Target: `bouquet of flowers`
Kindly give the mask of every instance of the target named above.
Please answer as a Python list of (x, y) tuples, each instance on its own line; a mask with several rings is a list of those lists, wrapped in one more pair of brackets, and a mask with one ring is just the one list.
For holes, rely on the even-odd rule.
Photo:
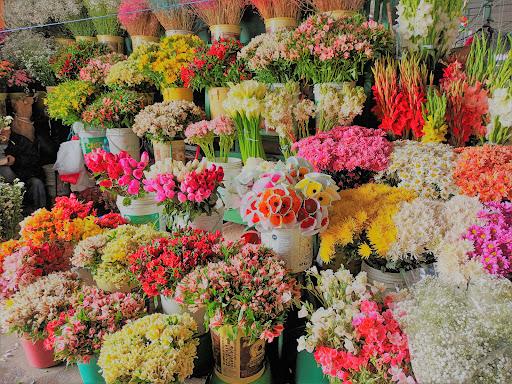
[(507, 88), (500, 88), (495, 90), (491, 98), (488, 99), (489, 113), (489, 118), (490, 122), (487, 128), (487, 132), (486, 137), (490, 143), (501, 144), (505, 144), (512, 136), (512, 98)]
[(265, 159), (265, 154), (260, 135), (260, 127), (263, 119), (262, 115), (265, 107), (264, 98), (267, 89), (265, 85), (253, 80), (248, 80), (235, 85), (236, 84), (229, 83), (230, 90), (228, 93), (227, 99), (223, 102), (223, 106), (228, 114), (234, 121), (238, 131), (238, 138), (241, 152), (244, 163), (251, 157), (260, 157)]
[(280, 30), (272, 33), (265, 33), (253, 38), (249, 44), (242, 48), (238, 57), (253, 74), (255, 79), (264, 83), (286, 83), (290, 81), (299, 81), (299, 75), (296, 70), (296, 54), (293, 50), (292, 32), (284, 30)]
[(183, 68), (187, 67), (189, 63), (193, 61), (195, 57), (195, 51), (199, 48), (205, 45), (197, 36), (187, 35), (174, 35), (162, 39), (159, 46), (153, 44), (146, 47), (137, 48), (133, 53), (132, 58), (139, 60), (139, 69), (150, 78), (157, 87), (161, 89), (172, 87), (183, 87), (184, 82), (181, 76), (181, 72)]
[(120, 330), (113, 334), (106, 336), (99, 356), (98, 363), (102, 370), (103, 377), (108, 384), (119, 382), (141, 382), (150, 384), (183, 382), (193, 371), (193, 361), (196, 356), (196, 350), (198, 342), (193, 339), (197, 326), (190, 315), (185, 313), (169, 316), (162, 314), (155, 314), (144, 317), (126, 325)]
[(321, 367), (324, 374), (328, 376), (330, 383), (366, 382), (379, 383), (416, 383), (412, 374), (408, 345), (408, 337), (400, 328), (393, 314), (396, 297), (384, 296), (385, 286), (375, 281), (375, 286), (368, 283), (364, 272), (353, 278), (348, 270), (341, 269), (336, 272), (329, 270), (318, 272), (315, 266), (307, 272), (308, 286), (321, 305), (316, 310), (310, 302), (304, 302), (298, 317), (307, 317), (306, 336), (301, 336), (298, 342), (298, 350), (306, 350), (314, 355), (316, 361)]
[(102, 94), (92, 103), (86, 107), (82, 113), (82, 120), (85, 122), (94, 126), (101, 126), (105, 128), (124, 128), (131, 127), (134, 123), (135, 117), (144, 107), (143, 101), (144, 97), (135, 92), (126, 90), (118, 90)]
[(164, 206), (164, 212), (175, 219), (182, 216), (186, 224), (193, 221), (196, 216), (205, 213), (210, 217), (215, 210), (219, 196), (218, 189), (222, 182), (224, 175), (222, 167), (217, 168), (213, 163), (208, 169), (206, 158), (201, 161), (195, 160), (186, 164), (170, 159), (166, 159), (151, 166), (150, 170), (145, 172), (146, 178), (143, 182), (145, 191), (156, 193), (155, 201)]
[(424, 124), (423, 131), (424, 135), (421, 139), (422, 142), (427, 143), (435, 142), (440, 143), (445, 141), (448, 130), (448, 126), (446, 122), (447, 95), (439, 92), (432, 87), (430, 87), (426, 96), (426, 101), (422, 108)]
[(482, 147), (469, 147), (456, 149), (456, 153), (460, 153), (456, 163), (456, 168), (453, 175), (457, 185), (461, 190), (461, 192), (469, 196), (478, 196), (481, 201), (485, 202), (492, 201), (511, 200), (512, 196), (512, 179), (510, 173), (512, 169), (512, 147), (500, 145), (493, 146), (485, 145)]
[(217, 249), (223, 240), (222, 236), (218, 232), (214, 234), (200, 230), (188, 228), (179, 230), (168, 237), (151, 241), (150, 245), (140, 248), (137, 252), (130, 256), (130, 272), (135, 275), (146, 295), (152, 297), (161, 294), (167, 296), (173, 296), (177, 285), (182, 278), (198, 266), (203, 266), (210, 262), (218, 261), (219, 256)]
[(154, 92), (154, 85), (149, 77), (142, 73), (139, 69), (139, 62), (130, 58), (127, 60), (121, 61), (111, 66), (109, 71), (105, 78), (105, 84), (113, 90), (125, 89), (142, 93)]
[(82, 120), (82, 112), (90, 101), (92, 101), (92, 95), (96, 92), (96, 87), (92, 82), (77, 80), (65, 82), (57, 86), (45, 99), (45, 104), (48, 108), (48, 113), (51, 118), (56, 120), (60, 119), (65, 124), (71, 125)]
[(47, 328), (48, 335), (44, 343), (45, 349), (50, 350), (54, 349), (57, 358), (70, 363), (88, 364), (91, 358), (98, 356), (102, 347), (105, 336), (116, 332), (129, 322), (145, 315), (146, 310), (144, 301), (139, 295), (119, 293), (107, 294), (96, 287), (86, 286), (76, 292), (69, 298), (70, 309), (66, 312), (61, 312), (58, 318), (48, 323)]
[(63, 80), (76, 80), (79, 78), (80, 70), (88, 64), (89, 60), (100, 56), (110, 54), (110, 49), (106, 45), (96, 42), (82, 41), (78, 41), (60, 47), (54, 55), (50, 59), (51, 66), (57, 78)]
[(340, 201), (334, 203), (330, 211), (330, 225), (320, 236), (321, 242), (319, 254), (323, 261), (329, 262), (335, 253), (335, 246), (342, 247), (344, 252), (348, 255), (348, 261), (359, 258), (369, 259), (372, 255), (372, 263), (377, 264), (387, 259), (390, 244), (395, 240), (396, 232), (393, 226), (392, 216), (399, 210), (399, 202), (411, 202), (417, 197), (416, 193), (410, 190), (371, 183), (355, 189), (339, 191)]
[(154, 15), (152, 11), (135, 12), (151, 8), (147, 0), (123, 0), (120, 5), (118, 12), (119, 13), (118, 18), (122, 28), (128, 32), (130, 36), (144, 35), (145, 36), (158, 36), (161, 27), (156, 15)]
[(222, 115), (210, 121), (209, 126), (210, 128), (213, 127), (213, 131), (215, 135), (219, 137), (219, 143), (220, 155), (218, 161), (225, 163), (227, 163), (231, 149), (237, 136), (237, 130), (236, 126), (234, 122), (228, 115)]
[[(225, 260), (214, 263), (210, 263), (206, 266), (196, 268), (181, 280), (177, 286), (174, 299), (194, 312), (201, 308), (206, 308), (207, 326), (214, 329), (224, 326), (231, 326), (252, 340), (259, 339), (266, 340), (270, 342), (281, 334), (288, 310), (300, 301), (300, 291), (296, 280), (289, 275), (282, 261), (270, 250), (259, 246), (238, 244), (229, 244), (226, 248)], [(232, 340), (233, 335), (228, 332)]]
[[(274, 229), (285, 228), (290, 229), (298, 227), (304, 236), (310, 236), (325, 231), (329, 224), (328, 209), (334, 201), (339, 199), (336, 186), (331, 177), (325, 174), (313, 172), (313, 166), (304, 159), (297, 157), (288, 157), (286, 164), (281, 164), (272, 171), (260, 174), (258, 181), (254, 182), (252, 189), (243, 196), (240, 208), (240, 213), (243, 220), (251, 225), (256, 225), (256, 229), (260, 231), (270, 231)], [(244, 178), (243, 174), (239, 178)]]
[(192, 10), (197, 16), (200, 19), (209, 26), (226, 24), (229, 25), (239, 25), (241, 21), (246, 3), (245, 0), (213, 0), (208, 2), (198, 3), (191, 3), (190, 6)]
[(94, 58), (89, 61), (86, 66), (81, 68), (79, 76), (81, 80), (88, 81), (98, 86), (102, 86), (105, 85), (105, 80), (111, 69), (113, 65), (119, 62), (126, 60), (126, 56), (116, 53), (110, 53), (110, 54)]
[(290, 44), (290, 56), (296, 58), (298, 72), (307, 79), (312, 80), (314, 84), (334, 82), (350, 82), (357, 81), (359, 76), (363, 73), (365, 64), (380, 54), (385, 53), (391, 48), (392, 41), (390, 32), (383, 26), (372, 20), (366, 22), (363, 16), (356, 14), (352, 17), (344, 16), (336, 20), (326, 14), (312, 15), (294, 31)]
[(411, 138), (417, 140), (424, 135), (423, 127), (425, 123), (423, 119), (423, 105), (425, 101), (425, 92), (428, 74), (425, 63), (421, 64), (421, 57), (404, 54), (398, 64), (392, 59), (388, 57), (384, 59), (377, 60), (372, 70), (375, 77), (375, 84), (372, 88), (376, 105), (372, 110), (381, 122), (379, 128), (389, 133), (392, 138), (400, 137), (404, 139)]
[(27, 69), (18, 69), (13, 72), (11, 78), (7, 82), (7, 87), (9, 92), (13, 93), (17, 92), (21, 92), (27, 94), (31, 92), (30, 86), (35, 87), (35, 80)]
[[(5, 259), (20, 248), (21, 244), (19, 240), (11, 239), (0, 243), (0, 276), (3, 274), (3, 264)], [(6, 281), (0, 277), (0, 289), (1, 292), (5, 291), (6, 287)]]
[(204, 112), (192, 102), (181, 100), (174, 100), (155, 104), (148, 106), (138, 113), (134, 120), (133, 131), (140, 137), (145, 137), (152, 140), (161, 141), (170, 141), (183, 138), (186, 127), (205, 118)]
[(192, 31), (194, 26), (195, 17), (190, 8), (187, 4), (182, 4), (181, 0), (148, 0), (149, 4), (151, 8), (162, 8), (160, 9), (154, 9), (153, 12), (154, 13), (165, 30), (181, 30)]
[(0, 276), (0, 286), (2, 289), (0, 292), (0, 297), (5, 298), (10, 296), (17, 292), (22, 287), (32, 283), (41, 277), (57, 271), (65, 271), (70, 269), (70, 263), (69, 259), (72, 252), (71, 246), (67, 243), (61, 243), (51, 244), (47, 242), (39, 245), (33, 245), (29, 243), (25, 246), (22, 242), (16, 249), (17, 250), (4, 258), (3, 265), (3, 272)]
[[(22, 212), (24, 192), (24, 183), (16, 179), (13, 184), (3, 182), (0, 178), (0, 241), (16, 238), (19, 231), (19, 223), (23, 220)], [(0, 117), (0, 131), (5, 123), (5, 121), (9, 121), (8, 117)]]
[(456, 0), (451, 2), (447, 2), (438, 0), (401, 0), (397, 6), (398, 22), (398, 27), (397, 31), (400, 36), (400, 40), (402, 47), (411, 51), (415, 52), (419, 51), (430, 60), (432, 67), (442, 59), (452, 47), (459, 33), (460, 23), (465, 8), (465, 4), (463, 0)]
[(7, 90), (7, 84), (10, 79), (11, 79), (13, 71), (14, 71), (14, 66), (12, 63), (5, 61), (1, 61), (0, 64), (0, 91), (4, 94)]
[(512, 292), (511, 284), (507, 279), (497, 278), (488, 275), (470, 281), (467, 287), (459, 288), (454, 287), (451, 281), (444, 281), (440, 279), (426, 278), (413, 288), (413, 295), (405, 301), (398, 304), (393, 313), (399, 324), (408, 337), (412, 365), (419, 383), (493, 383), (497, 381), (509, 382), (512, 378), (512, 369), (508, 363), (511, 357), (509, 340), (502, 336), (511, 333), (510, 318), (511, 314), (510, 299)]
[(181, 76), (185, 87), (191, 87), (196, 90), (208, 89), (214, 87), (227, 87), (228, 81), (239, 82), (239, 80), (245, 80), (244, 75), (239, 73), (234, 73), (233, 66), (237, 59), (237, 53), (243, 47), (239, 40), (222, 38), (214, 42), (210, 48), (200, 47), (196, 50), (195, 57), (187, 66), (182, 69)]
[(456, 163), (458, 156), (454, 148), (447, 144), (435, 143), (423, 143), (405, 140), (393, 142), (393, 151), (390, 156), (389, 166), (381, 169), (376, 178), (390, 185), (415, 191), (418, 195), (430, 198), (448, 199), (459, 194), (459, 188), (455, 182), (452, 174), (456, 168)]
[(119, 195), (125, 197), (123, 204), (129, 205), (131, 199), (144, 198), (145, 192), (141, 184), (144, 179), (144, 171), (149, 170), (149, 155), (145, 151), (141, 156), (141, 161), (139, 162), (129, 156), (127, 152), (123, 151), (119, 154), (113, 154), (101, 149), (96, 149), (85, 155), (86, 166), (93, 172), (93, 176), (96, 180), (101, 188), (108, 191), (115, 196)]
[[(122, 0), (82, 0), (87, 9), (88, 13), (91, 18), (98, 35), (110, 35), (119, 36), (121, 33), (121, 27), (116, 15), (118, 12), (120, 4)], [(106, 15), (115, 15), (110, 17), (103, 17)]]
[(377, 130), (356, 126), (349, 127), (337, 127), (327, 132), (321, 132), (316, 135), (302, 140), (292, 146), (292, 150), (297, 150), (297, 156), (301, 157), (313, 164), (316, 172), (322, 172), (331, 176), (338, 186), (342, 189), (351, 189), (373, 181), (377, 173), (387, 169), (393, 145), (385, 137), (385, 133), (381, 130)]
[(90, 269), (95, 279), (115, 286), (119, 288), (126, 284), (129, 284), (132, 279), (129, 273), (129, 256), (137, 252), (139, 248), (149, 245), (151, 240), (159, 238), (165, 237), (165, 233), (154, 230), (152, 226), (147, 224), (142, 226), (127, 225), (123, 225), (99, 235), (92, 236), (80, 242), (75, 249), (71, 261), (74, 266)]
[(297, 1), (291, 2), (284, 0), (250, 0), (250, 4), (255, 8), (263, 19), (279, 18), (284, 17), (288, 18), (292, 18), (298, 21), (300, 17), (302, 1)]
[(15, 294), (8, 300), (0, 302), (0, 328), (5, 332), (11, 333), (16, 332), (20, 337), (24, 335), (31, 340), (43, 339), (47, 337), (47, 327), (48, 323), (58, 318), (60, 313), (66, 311), (70, 308), (70, 299), (75, 291), (79, 289), (82, 283), (77, 279), (76, 275), (70, 272), (56, 272), (47, 276), (43, 276), (31, 284), (21, 287), (20, 291)]

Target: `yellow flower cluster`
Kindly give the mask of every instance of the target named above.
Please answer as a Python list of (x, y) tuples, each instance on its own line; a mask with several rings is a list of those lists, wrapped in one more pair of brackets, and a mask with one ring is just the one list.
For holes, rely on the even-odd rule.
[[(395, 240), (396, 230), (392, 221), (392, 216), (398, 211), (399, 203), (405, 201), (410, 202), (418, 196), (415, 192), (405, 189), (370, 183), (359, 188), (340, 191), (340, 200), (334, 203), (329, 212), (330, 224), (325, 232), (320, 234), (321, 242), (319, 253), (322, 259), (326, 262), (330, 261), (335, 252), (335, 245), (345, 246), (351, 243), (361, 242), (358, 253), (363, 257), (369, 257), (374, 251), (379, 257), (386, 258), (389, 245)], [(360, 238), (364, 233), (371, 244), (364, 243)]]
[(103, 377), (107, 383), (124, 382), (122, 383), (137, 382), (163, 384), (182, 382), (193, 373), (193, 361), (196, 356), (198, 342), (192, 339), (194, 333), (197, 329), (197, 325), (188, 313), (174, 315), (155, 314), (144, 317), (126, 325), (118, 332), (106, 336), (99, 358), (98, 363), (103, 370)]
[(113, 89), (120, 88), (134, 90), (140, 90), (139, 86), (148, 84), (148, 86), (152, 84), (151, 79), (139, 70), (139, 61), (128, 59), (115, 64), (111, 67), (105, 81), (106, 85)]
[(424, 126), (423, 131), (425, 135), (421, 137), (421, 141), (427, 143), (434, 142), (441, 143), (445, 141), (448, 128), (447, 124), (443, 124), (439, 127), (435, 124), (433, 116), (428, 116)]
[(60, 238), (64, 239), (71, 242), (75, 245), (80, 241), (92, 236), (100, 234), (107, 230), (102, 228), (97, 224), (95, 222), (95, 217), (91, 216), (88, 216), (84, 218), (77, 218), (63, 224), (63, 227), (58, 230), (57, 232)]
[(132, 55), (134, 59), (139, 59), (139, 69), (148, 75), (158, 85), (162, 88), (177, 86), (183, 86), (183, 82), (181, 79), (181, 70), (187, 66), (189, 62), (193, 61), (195, 57), (195, 49), (205, 45), (197, 36), (187, 35), (174, 35), (162, 39), (159, 45), (144, 45)]
[(72, 124), (77, 121), (81, 121), (81, 113), (86, 106), (89, 97), (95, 92), (96, 88), (93, 83), (85, 81), (77, 80), (65, 82), (56, 87), (53, 91), (48, 94), (44, 102), (48, 107), (48, 112), (51, 118), (56, 119), (61, 119), (66, 124)]

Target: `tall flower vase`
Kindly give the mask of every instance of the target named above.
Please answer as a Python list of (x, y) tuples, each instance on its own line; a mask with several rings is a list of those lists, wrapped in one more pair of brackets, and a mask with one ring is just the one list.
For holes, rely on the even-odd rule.
[(193, 102), (193, 89), (191, 88), (174, 87), (170, 87), (168, 88), (164, 88), (162, 89), (162, 93), (164, 101), (183, 100), (191, 102)]
[(203, 308), (194, 313), (183, 307), (178, 304), (172, 297), (163, 295), (161, 293), (160, 298), (162, 305), (162, 310), (164, 314), (170, 314), (168, 315), (183, 313), (187, 313), (191, 315), (194, 320), (197, 324), (197, 333), (201, 335), (207, 332), (204, 321), (206, 310)]
[(316, 361), (313, 354), (304, 350), (299, 352), (297, 356), (297, 361), (295, 375), (296, 384), (328, 384), (329, 382), (328, 378), (324, 375), (321, 368)]
[(227, 114), (222, 104), (227, 97), (228, 91), (229, 93), (229, 88), (225, 87), (213, 87), (208, 90), (208, 94), (210, 111), (210, 119), (214, 119), (219, 116)]
[(367, 272), (367, 278), (369, 282), (377, 281), (387, 286), (386, 292), (394, 292), (398, 289), (400, 290), (406, 288), (406, 284), (403, 276), (399, 273), (383, 272), (370, 266), (364, 260), (361, 267), (361, 271)]
[(53, 349), (48, 351), (44, 349), (44, 339), (39, 339), (34, 343), (25, 336), (21, 337), (21, 344), (24, 350), (29, 364), (36, 368), (48, 368), (56, 365), (60, 363), (57, 359), (56, 361)]
[(293, 18), (287, 17), (277, 17), (275, 18), (265, 19), (264, 21), (265, 25), (266, 33), (272, 33), (282, 29), (290, 30), (294, 30), (298, 25), (297, 21)]
[(110, 152), (114, 154), (119, 154), (120, 152), (125, 151), (133, 158), (138, 161), (140, 161), (140, 152), (141, 146), (139, 137), (135, 134), (131, 128), (111, 128), (106, 131), (106, 135), (109, 144)]
[(157, 43), (159, 42), (159, 38), (154, 36), (136, 35), (132, 36), (131, 35), (132, 46), (132, 50), (135, 50), (136, 47), (143, 43), (150, 42)]
[(173, 140), (170, 142), (171, 152), (171, 157), (172, 159), (178, 161), (182, 161), (184, 164), (186, 160), (185, 151), (185, 141), (183, 140)]
[(106, 35), (97, 35), (97, 38), (98, 42), (105, 44), (115, 53), (120, 53), (122, 54), (124, 50), (124, 38), (120, 36)]
[(227, 39), (231, 39), (240, 40), (241, 31), (241, 27), (236, 25), (220, 24), (218, 25), (212, 25), (210, 28), (211, 34), (211, 38), (212, 42), (216, 41), (222, 38)]
[(209, 217), (205, 212), (197, 216), (196, 216), (192, 222), (187, 222), (183, 216), (171, 216), (168, 218), (167, 225), (170, 228), (185, 228), (189, 226), (193, 229), (199, 229), (210, 232), (214, 232), (218, 231), (222, 233), (223, 226), (224, 208), (222, 205), (220, 208), (217, 208), (217, 212), (213, 211)]
[(237, 337), (232, 341), (228, 338), (228, 327), (231, 334), (233, 334), (233, 326), (221, 326), (217, 330), (211, 329), (211, 333), (215, 365), (214, 372), (216, 377), (222, 381), (213, 381), (211, 382), (242, 383), (253, 383), (262, 377), (265, 371), (265, 349), (266, 345), (264, 340), (256, 339), (252, 344), (249, 337), (244, 336), (242, 329), (238, 329)]
[(192, 31), (188, 30), (166, 30), (165, 33), (166, 37), (177, 35), (185, 35), (183, 36), (189, 35), (193, 36), (196, 34)]
[(84, 364), (80, 363), (78, 364), (78, 368), (82, 378), (83, 384), (104, 384), (105, 382), (100, 372), (100, 367), (98, 366), (96, 357), (93, 357), (88, 364)]
[(278, 257), (285, 262), (287, 267), (294, 273), (302, 272), (311, 267), (313, 260), (313, 236), (303, 236), (298, 228), (293, 229), (275, 229), (271, 232), (261, 233), (261, 244), (274, 250)]
[(227, 163), (219, 162), (220, 159), (217, 158), (217, 162), (208, 162), (208, 167), (214, 165), (217, 167), (222, 167), (224, 171), (224, 178), (223, 180), (224, 188), (219, 188), (219, 193), (224, 203), (225, 208), (228, 209), (234, 208), (233, 207), (230, 190), (234, 179), (239, 175), (242, 169), (242, 160), (238, 158), (233, 158), (229, 157)]
[[(171, 158), (171, 142), (167, 141), (162, 141), (162, 142), (154, 140), (152, 140), (153, 151), (155, 160), (155, 162), (162, 161), (167, 158)], [(183, 156), (184, 158), (184, 153)]]
[(163, 207), (156, 205), (158, 204), (154, 201), (155, 195), (153, 192), (144, 197), (132, 200), (130, 205), (127, 206), (123, 205), (124, 197), (119, 195), (116, 202), (121, 215), (128, 220), (130, 224), (137, 225), (151, 224), (158, 230), (165, 231), (165, 219), (163, 213)]

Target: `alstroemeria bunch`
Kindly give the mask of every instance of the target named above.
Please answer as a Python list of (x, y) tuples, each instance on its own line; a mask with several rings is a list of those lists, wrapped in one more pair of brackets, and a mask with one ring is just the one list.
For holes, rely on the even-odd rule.
[[(229, 71), (232, 65), (236, 62), (237, 54), (243, 47), (239, 40), (222, 38), (213, 42), (212, 46), (208, 48), (201, 46), (196, 50), (194, 59), (185, 67), (181, 70), (181, 77), (184, 82), (184, 87), (191, 87), (196, 90), (208, 89), (214, 87), (226, 87), (228, 82), (233, 81), (229, 77)], [(243, 77), (239, 80), (245, 80)]]
[(329, 224), (328, 209), (334, 201), (338, 200), (337, 188), (330, 176), (320, 173), (312, 172), (313, 168), (310, 163), (300, 157), (289, 157), (284, 165), (269, 172), (260, 174), (259, 179), (255, 181), (250, 191), (243, 196), (240, 208), (240, 213), (243, 220), (256, 227), (260, 231), (270, 231), (274, 229), (285, 228), (290, 229), (298, 227), (304, 236), (310, 236), (325, 230)]
[(166, 101), (148, 106), (138, 113), (135, 119), (132, 129), (139, 137), (145, 137), (152, 140), (161, 141), (171, 141), (174, 139), (180, 139), (184, 138), (184, 132), (188, 125), (201, 121), (205, 118), (205, 113), (197, 106), (194, 103), (183, 100)]
[(289, 48), (291, 57), (296, 59), (298, 73), (315, 84), (334, 82), (356, 82), (364, 70), (365, 64), (382, 54), (387, 53), (392, 45), (391, 34), (386, 27), (372, 20), (368, 21), (359, 13), (352, 16), (343, 16), (338, 19), (334, 19), (328, 14), (316, 14), (311, 16), (301, 24), (293, 33)]
[(456, 163), (458, 156), (454, 148), (448, 144), (434, 143), (424, 143), (415, 141), (403, 140), (393, 142), (393, 151), (390, 155), (389, 166), (381, 170), (375, 178), (390, 185), (415, 191), (418, 195), (430, 198), (448, 199), (459, 194), (459, 188), (456, 184), (452, 175), (456, 167)]
[(149, 170), (149, 155), (145, 151), (141, 156), (141, 161), (137, 162), (125, 150), (118, 154), (114, 154), (101, 149), (96, 149), (85, 155), (86, 165), (92, 172), (95, 179), (103, 190), (107, 190), (115, 196), (119, 195), (124, 196), (127, 204), (132, 199), (142, 198), (145, 194), (142, 183), (144, 179), (144, 171)]
[(284, 329), (283, 325), (286, 319), (287, 311), (300, 300), (300, 291), (296, 280), (289, 274), (282, 261), (270, 250), (260, 246), (237, 244), (229, 244), (221, 251), (225, 253), (225, 260), (214, 263), (210, 263), (206, 266), (196, 268), (181, 280), (176, 289), (174, 299), (178, 302), (194, 312), (201, 308), (206, 308), (207, 326), (213, 329), (224, 326), (232, 326), (236, 332), (240, 332), (246, 336), (250, 336), (252, 340), (260, 339), (272, 342), (274, 338), (278, 338)]
[(98, 86), (105, 86), (105, 80), (110, 71), (111, 67), (117, 63), (125, 60), (128, 58), (126, 56), (118, 53), (111, 53), (109, 54), (90, 59), (86, 66), (80, 69), (79, 78), (82, 80), (91, 82)]
[(0, 301), (0, 329), (4, 332), (11, 333), (16, 332), (20, 337), (25, 336), (31, 340), (36, 341), (47, 337), (47, 324), (52, 321), (58, 318), (60, 313), (66, 311), (70, 308), (70, 299), (74, 292), (81, 288), (82, 283), (75, 274), (68, 272), (54, 272), (47, 276), (43, 276), (31, 284), (24, 286), (8, 300)]
[(152, 225), (146, 224), (138, 226), (128, 224), (119, 226), (102, 234), (90, 237), (82, 241), (75, 247), (74, 254), (71, 261), (74, 266), (90, 269), (95, 279), (114, 285), (119, 288), (125, 284), (129, 284), (132, 280), (129, 270), (129, 257), (142, 247), (150, 244), (151, 240), (165, 237), (167, 233), (156, 231)]
[(298, 351), (305, 350), (314, 354), (316, 362), (321, 366), (323, 373), (329, 377), (330, 383), (348, 383), (357, 382), (413, 384), (416, 382), (412, 374), (407, 335), (400, 328), (392, 312), (398, 297), (384, 296), (385, 286), (377, 282), (375, 286), (368, 283), (366, 273), (362, 272), (354, 278), (348, 270), (341, 269), (335, 272), (328, 270), (319, 272), (315, 266), (307, 272), (307, 286), (320, 303), (319, 309), (309, 302), (304, 302), (298, 317), (307, 317), (306, 334), (298, 339)]
[(156, 193), (155, 201), (164, 206), (164, 212), (175, 220), (178, 216), (183, 217), (186, 225), (197, 216), (205, 212), (209, 217), (216, 209), (217, 201), (220, 197), (218, 189), (222, 184), (224, 173), (222, 167), (217, 168), (213, 163), (209, 168), (205, 157), (201, 162), (195, 160), (186, 164), (170, 159), (166, 159), (151, 166), (150, 170), (145, 172), (144, 189), (148, 192)]
[(126, 324), (146, 314), (145, 302), (141, 297), (135, 294), (116, 293), (108, 294), (94, 286), (85, 286), (73, 293), (69, 300), (71, 308), (66, 312), (61, 312), (58, 318), (48, 323), (47, 328), (48, 335), (44, 343), (45, 349), (54, 351), (58, 359), (71, 363), (88, 364), (93, 357), (98, 357), (106, 335), (118, 331)]
[(500, 145), (493, 146), (485, 145), (481, 147), (469, 147), (456, 149), (456, 153), (460, 153), (453, 176), (462, 193), (469, 196), (478, 196), (482, 202), (507, 200), (512, 200), (512, 147)]
[(182, 278), (198, 266), (203, 266), (210, 262), (218, 261), (219, 255), (216, 249), (224, 239), (219, 232), (214, 234), (202, 230), (186, 228), (173, 233), (166, 238), (152, 240), (150, 245), (140, 248), (137, 252), (130, 256), (130, 271), (135, 277), (148, 297), (160, 295), (172, 296), (178, 284)]
[(337, 126), (348, 126), (353, 123), (354, 118), (362, 113), (364, 104), (366, 100), (366, 95), (363, 87), (353, 87), (345, 82), (342, 89), (337, 89), (327, 84), (319, 85), (319, 100), (317, 100), (317, 115), (320, 117), (317, 125), (317, 132), (325, 132), (330, 130)]
[(235, 85), (236, 84), (229, 83), (230, 90), (228, 93), (227, 99), (223, 102), (223, 106), (228, 114), (234, 121), (238, 131), (238, 138), (241, 152), (244, 163), (251, 157), (260, 157), (265, 159), (265, 154), (260, 135), (260, 128), (263, 118), (262, 114), (265, 108), (264, 97), (267, 90), (266, 86), (254, 80), (248, 80)]
[(86, 107), (82, 114), (82, 119), (85, 123), (106, 128), (130, 128), (134, 123), (135, 116), (144, 108), (144, 97), (135, 92), (126, 90), (119, 90), (102, 94), (91, 104)]
[(314, 165), (315, 171), (330, 175), (341, 189), (356, 188), (361, 185), (371, 182), (377, 173), (386, 169), (388, 165), (393, 145), (387, 140), (383, 131), (356, 126), (349, 127), (337, 127), (327, 132), (322, 132), (302, 140), (292, 146), (292, 150), (297, 150), (297, 156), (304, 158)]
[(125, 89), (143, 93), (154, 92), (155, 87), (150, 78), (139, 70), (139, 61), (131, 57), (127, 60), (123, 60), (111, 66), (109, 71), (105, 78), (105, 83), (111, 90)]

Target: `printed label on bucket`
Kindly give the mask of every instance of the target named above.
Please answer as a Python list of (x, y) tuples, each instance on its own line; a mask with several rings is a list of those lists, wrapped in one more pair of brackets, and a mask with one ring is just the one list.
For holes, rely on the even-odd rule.
[(89, 153), (93, 150), (97, 148), (102, 148), (104, 144), (104, 139), (105, 141), (106, 137), (92, 137), (90, 138), (80, 138), (81, 144), (82, 144), (82, 148), (85, 149), (85, 154)]
[(131, 224), (135, 225), (154, 224), (156, 229), (160, 231), (160, 214), (158, 213), (153, 213), (155, 214), (143, 215), (125, 215), (124, 217), (129, 219)]
[(306, 270), (311, 266), (313, 258), (313, 237), (311, 236), (306, 237), (301, 234), (299, 230), (276, 230), (272, 232), (261, 234), (261, 244), (272, 249), (273, 249), (279, 258), (285, 262), (287, 267), (291, 269), (293, 273), (301, 272)]

